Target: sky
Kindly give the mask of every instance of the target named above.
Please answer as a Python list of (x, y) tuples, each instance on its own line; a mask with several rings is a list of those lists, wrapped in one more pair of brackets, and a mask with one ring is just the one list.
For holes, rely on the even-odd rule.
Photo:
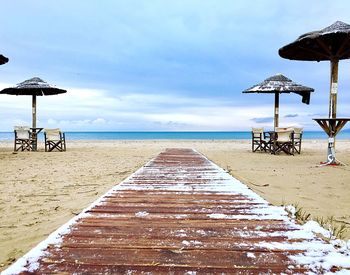
[[(296, 39), (299, 35), (326, 27), (339, 20), (350, 24), (350, 1), (295, 0), (291, 1), (269, 0), (246, 1), (233, 0), (100, 0), (51, 1), (47, 0), (3, 0), (1, 4), (2, 14), (0, 18), (0, 52), (11, 60), (6, 64), (0, 66), (0, 89), (10, 87), (32, 77), (39, 77), (51, 84), (67, 90), (67, 94), (37, 97), (37, 126), (48, 128), (61, 128), (65, 131), (247, 131), (254, 127), (273, 128), (273, 114), (274, 96), (270, 94), (242, 94), (242, 91), (277, 73), (281, 73), (296, 82), (315, 89), (309, 105), (301, 104), (301, 97), (295, 94), (282, 94), (280, 98), (280, 126), (300, 126), (307, 130), (321, 130), (311, 118), (328, 116), (330, 67), (328, 61), (318, 62), (292, 61), (279, 57), (278, 49)], [(0, 131), (12, 131), (14, 125), (31, 125), (31, 96), (0, 95)], [(342, 60), (339, 65), (338, 117), (350, 115), (350, 60)]]

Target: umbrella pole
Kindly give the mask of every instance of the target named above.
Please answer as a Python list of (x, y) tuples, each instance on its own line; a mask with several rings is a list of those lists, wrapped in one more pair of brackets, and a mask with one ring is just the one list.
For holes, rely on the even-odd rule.
[(36, 128), (36, 95), (33, 95), (32, 98), (32, 128)]
[(275, 92), (275, 100), (274, 117), (274, 129), (276, 132), (276, 127), (278, 127), (279, 123), (279, 92)]
[(330, 93), (329, 112), (329, 118), (336, 118), (337, 101), (338, 81), (338, 60), (332, 60), (331, 63), (331, 74), (330, 89)]
[(37, 141), (36, 132), (36, 95), (33, 95), (32, 98), (32, 135), (33, 145), (33, 149), (35, 152), (37, 148), (37, 144), (36, 139)]
[[(329, 110), (329, 118), (331, 119), (335, 119), (336, 117), (337, 102), (338, 82), (338, 65), (339, 61), (337, 60), (331, 60), (331, 70), (330, 89)], [(327, 160), (329, 164), (335, 164), (337, 163), (335, 153), (335, 140), (336, 132), (334, 131), (334, 127), (329, 127), (329, 132), (327, 155)], [(331, 121), (329, 121), (329, 125), (331, 125)]]

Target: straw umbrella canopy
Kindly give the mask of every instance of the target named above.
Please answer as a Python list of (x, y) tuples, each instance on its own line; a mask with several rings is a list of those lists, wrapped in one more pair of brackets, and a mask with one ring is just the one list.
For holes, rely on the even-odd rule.
[(8, 62), (10, 60), (8, 58), (0, 54), (0, 65), (2, 65)]
[(32, 128), (36, 128), (36, 96), (43, 96), (54, 95), (68, 92), (66, 90), (60, 89), (50, 85), (38, 77), (35, 77), (24, 81), (18, 84), (14, 87), (8, 88), (3, 89), (0, 94), (21, 95), (25, 95), (32, 96)]
[(274, 128), (278, 127), (279, 123), (279, 95), (282, 93), (296, 93), (302, 97), (302, 102), (309, 105), (310, 99), (310, 94), (315, 90), (306, 86), (300, 85), (292, 81), (292, 80), (281, 74), (277, 74), (264, 80), (264, 81), (250, 88), (243, 91), (243, 93), (270, 93), (275, 94), (274, 117)]

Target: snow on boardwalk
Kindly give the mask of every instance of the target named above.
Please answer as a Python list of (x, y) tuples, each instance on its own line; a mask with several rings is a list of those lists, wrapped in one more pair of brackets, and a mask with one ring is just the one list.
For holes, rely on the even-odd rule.
[[(45, 240), (6, 270), (3, 274), (54, 273), (119, 273), (136, 274), (149, 272), (154, 274), (165, 273), (187, 274), (206, 273), (246, 274), (277, 273), (322, 273), (350, 267), (349, 252), (346, 248), (336, 249), (293, 221), (281, 207), (272, 206), (249, 189), (196, 151), (189, 149), (168, 149), (120, 184), (116, 186), (87, 209), (53, 233)], [(344, 274), (350, 270), (343, 270)]]

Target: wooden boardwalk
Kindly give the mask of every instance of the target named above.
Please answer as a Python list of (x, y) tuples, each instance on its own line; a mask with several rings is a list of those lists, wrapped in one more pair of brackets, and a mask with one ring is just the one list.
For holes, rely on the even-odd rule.
[[(72, 273), (135, 274), (151, 272), (153, 274), (165, 273), (180, 274), (212, 273), (237, 274), (285, 273), (289, 274), (302, 273), (309, 271), (322, 272), (322, 265), (318, 265), (332, 250), (327, 244), (302, 228), (289, 218), (282, 208), (272, 206), (196, 151), (189, 149), (168, 149), (113, 189), (75, 218), (52, 234), (44, 241), (4, 272), (4, 274), (20, 273), (25, 274)], [(306, 256), (314, 258), (308, 260), (308, 265), (302, 263)], [(322, 250), (322, 254), (314, 252), (315, 247)], [(337, 267), (327, 267), (335, 271)]]

